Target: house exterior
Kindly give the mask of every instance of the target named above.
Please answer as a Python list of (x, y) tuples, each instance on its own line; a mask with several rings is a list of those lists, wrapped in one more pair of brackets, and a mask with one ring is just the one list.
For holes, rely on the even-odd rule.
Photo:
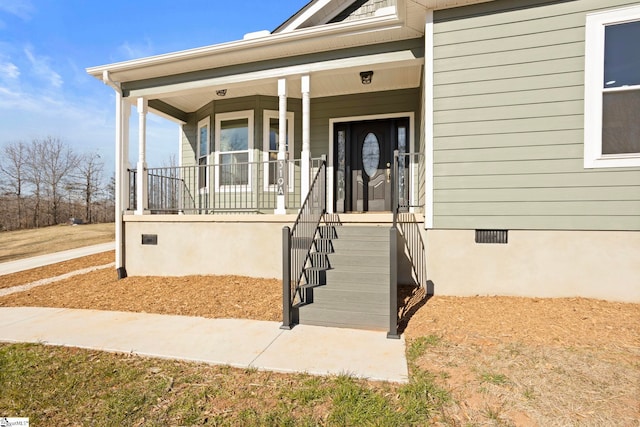
[[(343, 225), (393, 227), (393, 210), (405, 211), (404, 229), (398, 242), (397, 281), (427, 286), (430, 292), (447, 295), (506, 295), (536, 297), (583, 297), (640, 303), (640, 54), (634, 41), (640, 38), (640, 0), (359, 0), (313, 0), (274, 31), (248, 34), (243, 40), (88, 69), (89, 73), (113, 87), (116, 94), (117, 267), (120, 275), (236, 274), (269, 277), (283, 277), (282, 229), (293, 224), (320, 170), (323, 174), (324, 212)], [(180, 167), (160, 169), (146, 164), (145, 119), (150, 111), (181, 123)], [(140, 118), (138, 165), (135, 173), (127, 170), (129, 122), (132, 106)], [(424, 276), (415, 269), (417, 258), (425, 259)], [(410, 249), (408, 227), (420, 244)]]

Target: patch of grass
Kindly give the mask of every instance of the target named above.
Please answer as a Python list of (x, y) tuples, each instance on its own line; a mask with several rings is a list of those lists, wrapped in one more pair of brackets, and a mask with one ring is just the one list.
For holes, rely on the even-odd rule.
[(523, 396), (528, 400), (532, 400), (535, 398), (535, 394), (533, 389), (532, 388), (528, 388), (523, 392)]
[(306, 405), (315, 403), (324, 399), (330, 394), (330, 390), (326, 386), (325, 382), (319, 377), (310, 377), (310, 378), (302, 380), (297, 388), (289, 389), (283, 391), (282, 396), (290, 401), (300, 405)]
[(485, 410), (485, 415), (488, 419), (498, 423), (499, 426), (501, 422), (500, 415), (501, 417), (501, 412), (500, 408), (499, 408), (488, 406)]
[(508, 379), (504, 374), (484, 372), (480, 376), (481, 381), (483, 382), (490, 383), (496, 385), (503, 385), (507, 383), (508, 383)]
[(435, 411), (440, 411), (444, 404), (452, 401), (449, 392), (435, 383), (435, 377), (431, 373), (420, 370), (414, 370), (409, 383), (400, 389), (400, 397), (402, 405), (408, 416), (407, 420), (413, 424), (429, 419)]
[(410, 364), (415, 362), (418, 358), (424, 354), (428, 347), (432, 347), (437, 345), (441, 343), (441, 338), (435, 335), (430, 335), (426, 336), (422, 336), (417, 338), (411, 342), (406, 351), (407, 360)]
[(300, 374), (283, 374), (192, 363), (144, 358), (135, 356), (30, 344), (0, 344), (0, 413), (29, 418), (34, 425), (241, 425), (264, 426), (371, 425), (427, 425), (432, 415), (448, 398), (447, 393), (436, 386), (432, 374), (417, 370), (407, 385), (362, 380), (345, 375), (334, 377), (317, 377)]
[(62, 225), (46, 227), (35, 229), (0, 232), (0, 262), (15, 260), (60, 251), (96, 244), (111, 242), (115, 239), (115, 226), (113, 222), (103, 224), (90, 224), (74, 226)]
[(332, 408), (327, 420), (330, 425), (369, 425), (373, 424), (382, 425), (407, 425), (407, 412), (399, 412), (393, 401), (386, 396), (368, 387), (365, 382), (346, 376), (338, 376), (335, 381), (331, 392)]
[(50, 348), (34, 345), (14, 345), (0, 347), (0, 389), (4, 390), (0, 397), (0, 406), (2, 412), (30, 418), (35, 425), (48, 424), (51, 419), (67, 419), (78, 420), (88, 417), (98, 424), (107, 423), (122, 424), (138, 412), (148, 409), (160, 394), (165, 386), (165, 381), (161, 378), (147, 378), (144, 370), (138, 367), (139, 362), (114, 364), (95, 353), (68, 349), (62, 358)]

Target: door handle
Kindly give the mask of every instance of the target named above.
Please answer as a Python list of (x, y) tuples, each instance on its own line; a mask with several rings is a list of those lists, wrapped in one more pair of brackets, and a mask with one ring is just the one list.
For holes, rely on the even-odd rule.
[(390, 163), (387, 163), (386, 176), (387, 182), (390, 182), (391, 174)]

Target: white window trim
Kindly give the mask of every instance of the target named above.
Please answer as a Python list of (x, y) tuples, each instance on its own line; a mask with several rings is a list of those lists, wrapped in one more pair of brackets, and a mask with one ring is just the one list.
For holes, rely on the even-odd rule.
[[(279, 112), (275, 110), (263, 110), (263, 161), (265, 162), (264, 173), (264, 190), (267, 191), (276, 189), (276, 184), (270, 185), (269, 182), (269, 169), (266, 162), (269, 160), (270, 144), (270, 119), (279, 119)], [(287, 112), (286, 116), (287, 118), (288, 156), (288, 160), (294, 160), (295, 147), (294, 128), (294, 122), (295, 114), (292, 112)], [(294, 192), (294, 162), (290, 161), (289, 164), (289, 175), (288, 184), (289, 192)]]
[[(215, 187), (217, 191), (225, 192), (226, 191), (237, 191), (234, 186), (220, 185), (220, 155), (233, 152), (220, 152), (220, 144), (221, 124), (223, 121), (243, 119), (248, 119), (248, 145), (247, 149), (248, 153), (248, 162), (251, 163), (253, 158), (254, 136), (254, 110), (245, 110), (243, 111), (237, 111), (233, 112), (216, 114), (215, 119), (215, 163), (217, 166), (215, 169)], [(242, 191), (251, 191), (252, 183), (252, 169), (249, 165), (248, 176), (248, 184), (243, 187)]]
[(626, 167), (640, 167), (640, 153), (602, 155), (602, 98), (605, 91), (640, 89), (640, 86), (611, 89), (607, 90), (603, 88), (604, 74), (604, 44), (605, 26), (610, 25), (636, 21), (640, 21), (640, 6), (633, 6), (612, 10), (587, 14), (586, 18), (585, 49), (585, 89), (584, 134), (584, 168)]
[[(211, 140), (211, 123), (210, 116), (207, 116), (199, 121), (197, 125), (196, 158), (196, 167), (198, 167), (198, 173), (200, 173), (200, 160), (202, 157), (206, 157), (206, 163), (207, 168), (210, 164)], [(200, 140), (201, 130), (203, 127), (207, 127), (207, 154), (200, 153)], [(199, 175), (198, 178), (198, 190), (202, 193), (208, 192), (209, 186), (208, 174), (205, 182), (205, 186), (200, 188), (199, 183)]]

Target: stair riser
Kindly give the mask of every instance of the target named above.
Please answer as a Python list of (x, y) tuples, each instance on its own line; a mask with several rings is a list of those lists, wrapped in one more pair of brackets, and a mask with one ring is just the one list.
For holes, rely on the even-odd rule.
[(345, 271), (360, 271), (370, 269), (377, 271), (388, 271), (390, 267), (390, 262), (389, 257), (381, 256), (363, 256), (347, 255), (339, 256), (338, 254), (334, 254), (328, 260), (332, 268), (337, 269), (342, 269)]
[(357, 286), (368, 285), (374, 286), (377, 285), (389, 285), (389, 274), (387, 270), (386, 274), (378, 272), (369, 272), (347, 271), (328, 270), (326, 275), (327, 283), (336, 283), (352, 284)]
[(355, 227), (344, 226), (340, 227), (334, 227), (337, 238), (356, 238), (356, 239), (365, 237), (366, 238), (376, 239), (381, 238), (389, 238), (390, 232), (390, 228), (384, 227)]
[(383, 330), (387, 328), (389, 323), (389, 315), (380, 315), (369, 313), (363, 313), (335, 310), (315, 308), (311, 305), (299, 308), (299, 317), (300, 323), (324, 326), (347, 327), (352, 328), (375, 329), (379, 329)]
[(382, 315), (386, 315), (389, 311), (389, 304), (381, 302), (374, 303), (370, 303), (355, 301), (329, 301), (331, 302), (317, 300), (314, 293), (313, 305), (319, 308), (323, 308), (340, 311), (345, 311), (356, 312), (365, 314)]
[(339, 252), (351, 252), (367, 254), (373, 254), (377, 253), (382, 255), (385, 254), (389, 255), (389, 244), (388, 240), (383, 242), (360, 241), (346, 240), (334, 240), (331, 247), (334, 253)]
[(372, 302), (376, 304), (380, 303), (382, 301), (388, 301), (389, 289), (368, 289), (356, 290), (348, 289), (338, 290), (324, 286), (314, 289), (314, 301), (320, 303), (347, 302), (360, 301), (367, 303)]

